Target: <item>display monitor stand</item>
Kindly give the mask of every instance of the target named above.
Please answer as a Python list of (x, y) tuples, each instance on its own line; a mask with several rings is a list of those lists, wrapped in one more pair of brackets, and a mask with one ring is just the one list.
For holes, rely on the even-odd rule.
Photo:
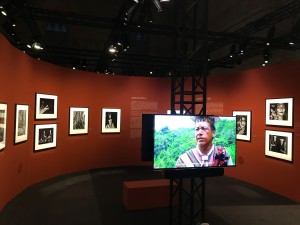
[[(215, 168), (201, 168), (189, 169), (167, 170), (164, 172), (165, 178), (170, 179), (170, 184), (169, 221), (169, 225), (194, 225), (198, 224), (207, 225), (205, 215), (205, 187), (206, 177), (224, 176), (224, 168), (220, 167)], [(176, 202), (178, 202), (178, 206), (177, 215), (174, 209)]]

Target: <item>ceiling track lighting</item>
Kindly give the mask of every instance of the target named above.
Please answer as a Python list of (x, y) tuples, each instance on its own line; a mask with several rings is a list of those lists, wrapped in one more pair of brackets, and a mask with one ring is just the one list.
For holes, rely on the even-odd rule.
[(272, 41), (273, 41), (273, 40), (275, 33), (275, 28), (273, 25), (269, 30), (267, 35), (266, 46), (270, 46)]
[(232, 58), (235, 56), (236, 49), (236, 45), (234, 43), (230, 48), (230, 52), (229, 57)]
[(270, 53), (266, 48), (263, 52), (263, 58), (264, 62), (263, 62), (262, 66), (266, 66), (270, 61), (270, 58), (271, 54)]
[(1, 4), (0, 6), (0, 11), (3, 16), (7, 16), (7, 12)]
[(32, 47), (33, 49), (38, 50), (43, 50), (42, 44), (36, 41), (34, 43), (33, 41)]
[(161, 12), (162, 11), (162, 7), (161, 6), (160, 1), (156, 0), (152, 0), (154, 4), (157, 8), (158, 12)]
[(113, 45), (111, 45), (108, 51), (113, 54), (118, 52), (117, 47)]

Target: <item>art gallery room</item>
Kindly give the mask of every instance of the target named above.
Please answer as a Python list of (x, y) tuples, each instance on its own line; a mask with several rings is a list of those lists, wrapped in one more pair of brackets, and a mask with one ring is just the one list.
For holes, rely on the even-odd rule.
[(0, 185), (0, 225), (151, 225), (263, 225), (267, 224), (286, 225), (299, 224), (300, 218), (300, 106), (299, 102), (300, 64), (300, 2), (283, 0), (229, 0), (224, 2), (203, 0), (113, 0), (69, 1), (1, 0), (0, 5)]

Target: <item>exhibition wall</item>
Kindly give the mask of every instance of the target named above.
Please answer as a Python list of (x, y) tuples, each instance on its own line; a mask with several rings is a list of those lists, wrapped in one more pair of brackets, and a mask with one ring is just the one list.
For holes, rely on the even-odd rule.
[[(147, 166), (151, 163), (141, 162), (141, 113), (165, 113), (170, 107), (170, 78), (158, 78), (110, 75), (91, 73), (83, 71), (75, 71), (46, 63), (32, 58), (11, 46), (4, 37), (0, 35), (0, 47), (1, 82), (0, 103), (7, 103), (7, 113), (6, 146), (0, 153), (0, 209), (4, 207), (12, 198), (31, 185), (59, 175), (90, 169), (123, 166)], [(212, 74), (208, 76), (207, 103), (207, 113), (217, 115), (232, 115), (233, 110), (248, 110), (252, 112), (251, 141), (237, 141), (237, 168), (225, 168), (225, 174), (260, 186), (300, 202), (299, 190), (300, 182), (297, 177), (300, 171), (299, 156), (299, 110), (297, 86), (299, 80), (297, 73), (300, 69), (300, 65), (298, 61), (230, 74)], [(294, 97), (294, 126), (290, 128), (265, 125), (265, 115), (266, 99)], [(293, 132), (293, 161), (289, 162), (265, 156), (265, 129)], [(36, 93), (56, 95), (58, 99), (58, 111), (56, 119), (46, 120), (35, 120), (35, 97)], [(34, 151), (34, 126), (40, 124), (57, 124), (57, 142), (56, 147), (39, 151)], [(14, 145), (15, 104), (29, 104), (29, 121), (28, 140)], [(88, 107), (89, 122), (88, 133), (83, 135), (69, 135), (69, 107)], [(101, 133), (102, 108), (121, 109), (121, 125), (119, 133)]]
[[(141, 161), (141, 121), (142, 113), (165, 113), (170, 107), (170, 78), (155, 78), (123, 76), (99, 74), (73, 70), (49, 64), (32, 58), (13, 47), (0, 35), (0, 47), (1, 83), (0, 103), (7, 103), (7, 115), (6, 146), (0, 153), (0, 209), (15, 196), (30, 185), (60, 175), (95, 168), (126, 166), (142, 166), (151, 164)], [(57, 96), (58, 110), (57, 119), (35, 120), (35, 97), (36, 93), (48, 94)], [(34, 151), (34, 136), (36, 124), (57, 124), (57, 142), (55, 148)], [(29, 116), (28, 137), (27, 141), (16, 144), (14, 142), (15, 108), (15, 104), (29, 104)], [(69, 135), (69, 107), (88, 107), (88, 133), (83, 135)], [(102, 133), (101, 125), (102, 113), (102, 108), (120, 109), (121, 115), (120, 133)]]
[[(251, 70), (244, 71), (236, 73), (219, 75), (213, 74), (208, 76), (207, 105), (209, 110), (220, 115), (232, 115), (232, 111), (242, 110), (243, 111), (251, 111), (252, 122), (251, 125), (251, 141), (237, 141), (237, 168), (226, 168), (225, 174), (265, 188), (294, 200), (300, 202), (300, 181), (298, 177), (300, 173), (300, 154), (299, 150), (300, 146), (300, 106), (299, 101), (300, 97), (299, 86), (300, 78), (299, 74), (300, 68), (300, 61), (278, 64)], [(291, 96), (294, 101), (293, 120), (293, 127), (273, 126), (266, 125), (266, 100), (271, 99), (290, 98)], [(292, 162), (272, 157), (265, 157), (265, 131), (268, 130), (293, 133), (292, 154), (293, 159)]]

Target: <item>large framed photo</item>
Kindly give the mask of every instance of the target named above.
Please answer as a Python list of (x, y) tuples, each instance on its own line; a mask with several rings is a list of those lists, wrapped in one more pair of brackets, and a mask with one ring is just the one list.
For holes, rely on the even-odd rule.
[(233, 116), (236, 116), (237, 125), (236, 126), (236, 134), (237, 140), (247, 141), (251, 141), (251, 111), (233, 111)]
[(83, 134), (87, 134), (88, 132), (88, 108), (70, 107), (70, 113), (69, 130), (69, 134), (72, 135)]
[(293, 98), (281, 98), (277, 99), (267, 99), (266, 102), (266, 125), (282, 126), (291, 127), (293, 126)]
[(56, 95), (42, 94), (37, 93), (36, 96), (36, 103), (35, 118), (38, 119), (57, 119), (57, 102), (58, 98)]
[(38, 151), (48, 149), (57, 147), (56, 146), (57, 128), (57, 124), (41, 124), (43, 125), (37, 124), (39, 125), (35, 125), (35, 140), (34, 151)]
[(0, 103), (0, 151), (1, 151), (5, 148), (6, 144), (6, 132), (7, 110), (7, 104), (5, 103)]
[(284, 132), (280, 131), (266, 130), (265, 133), (265, 155), (271, 157), (272, 157), (283, 160), (290, 161), (290, 163), (293, 159), (292, 160), (293, 152), (293, 133), (291, 132)]
[(28, 120), (29, 106), (27, 105), (23, 105), (17, 104), (15, 108), (15, 133), (14, 142), (15, 144), (27, 141), (28, 137)]
[(121, 109), (115, 109), (103, 108), (102, 111), (102, 133), (118, 133), (120, 132), (121, 116)]

